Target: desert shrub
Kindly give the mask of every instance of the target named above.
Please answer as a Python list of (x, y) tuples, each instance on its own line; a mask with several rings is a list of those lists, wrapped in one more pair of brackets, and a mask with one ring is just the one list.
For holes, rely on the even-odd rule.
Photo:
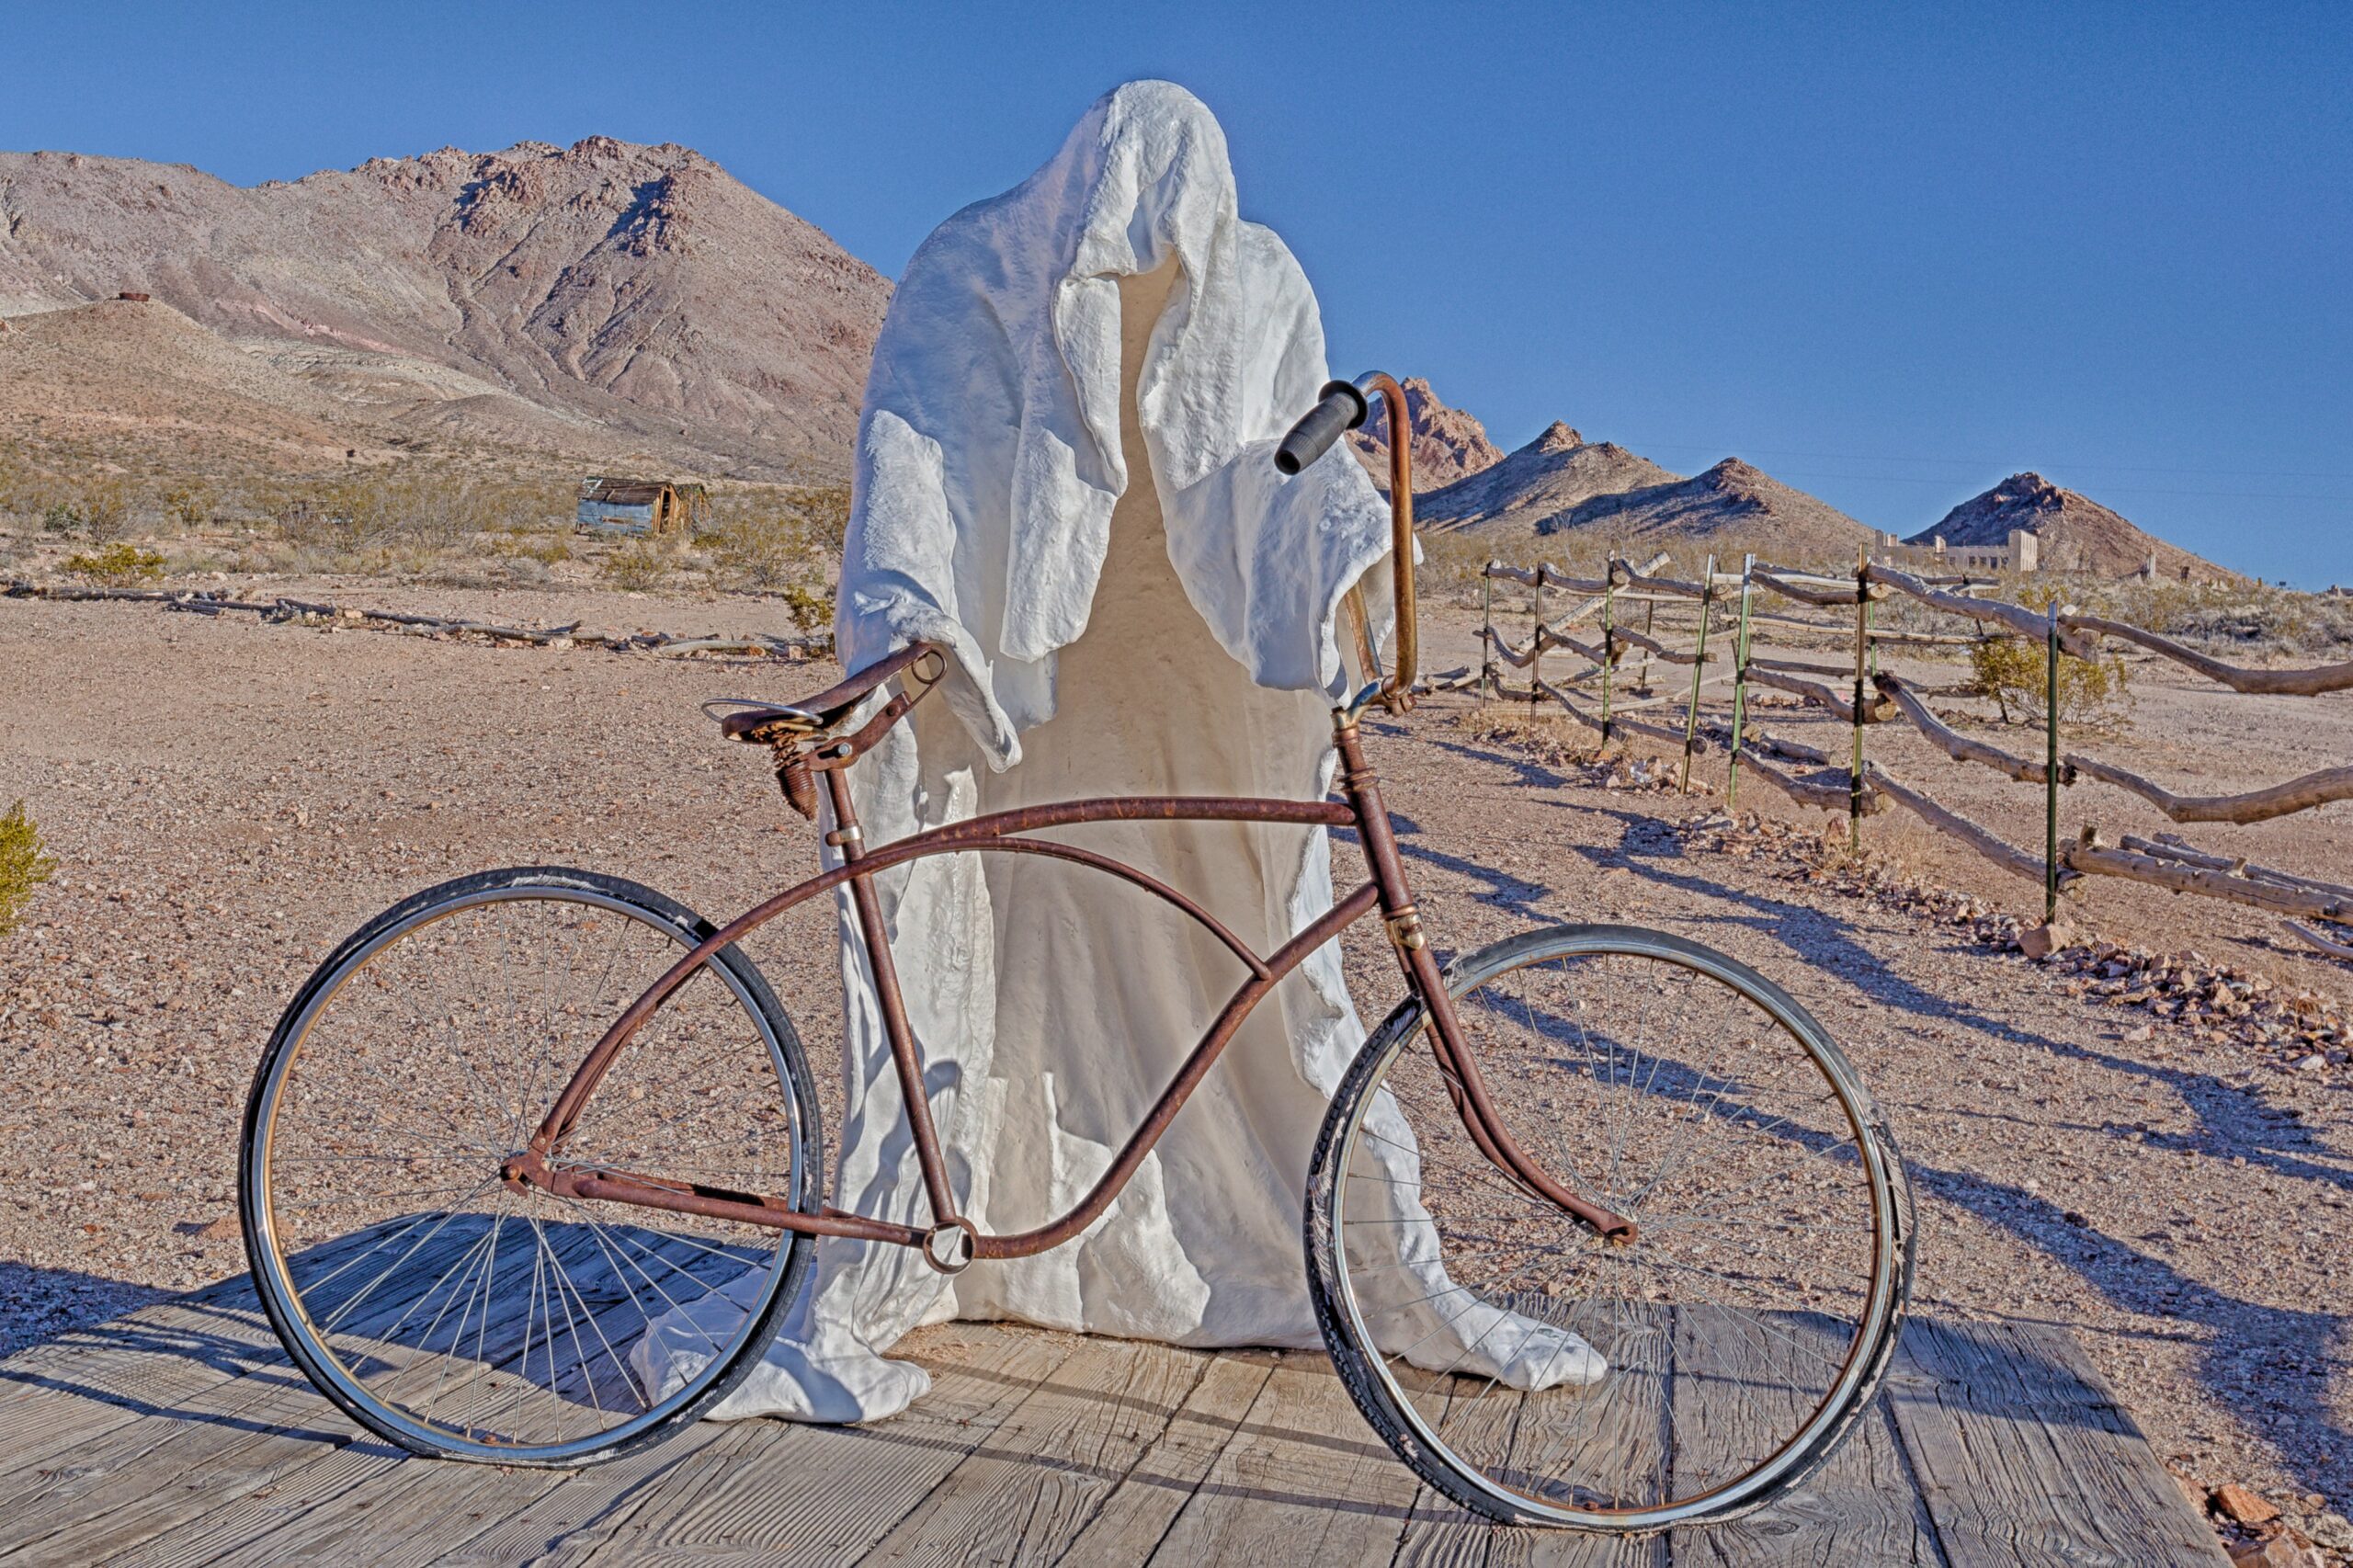
[(199, 483), (188, 483), (167, 489), (161, 498), (167, 516), (183, 529), (192, 530), (201, 527), (212, 517), (216, 499), (210, 488)]
[[(298, 547), (346, 554), (377, 552), (387, 562), (467, 545), (479, 535), (544, 534), (568, 508), (557, 485), (483, 477), (454, 468), (411, 465), (257, 488), (246, 497), (249, 508), (268, 520), (281, 537)], [(538, 553), (542, 561), (564, 556)]]
[(2251, 652), (2325, 655), (2353, 646), (2353, 598), (2306, 593), (2249, 580), (2201, 583), (2162, 580), (2098, 585), (2086, 591), (2086, 603), (2104, 615), (2230, 656)]
[(672, 554), (660, 544), (650, 540), (637, 540), (608, 555), (598, 565), (599, 577), (624, 591), (644, 591), (659, 586), (672, 573), (676, 563)]
[(44, 853), (44, 845), (37, 826), (27, 812), (21, 799), (0, 817), (0, 936), (5, 936), (17, 925), (36, 889), (50, 880), (57, 863)]
[(80, 511), (70, 502), (63, 500), (51, 500), (44, 505), (41, 510), (41, 525), (45, 531), (61, 534), (68, 534), (79, 528), (83, 520)]
[(853, 493), (848, 485), (832, 485), (801, 490), (793, 495), (793, 509), (802, 521), (812, 549), (828, 558), (837, 559), (843, 549)]
[(803, 631), (812, 631), (831, 626), (835, 616), (835, 598), (831, 588), (821, 584), (813, 587), (801, 584), (792, 584), (783, 590), (784, 600), (796, 627)]
[(758, 514), (733, 516), (712, 527), (706, 534), (715, 569), (723, 577), (756, 588), (779, 589), (810, 571), (814, 554), (805, 525), (797, 517)]
[(506, 526), (492, 530), (488, 549), (493, 557), (510, 562), (529, 561), (546, 566), (569, 560), (571, 551), (569, 542), (564, 537), (524, 527)]
[[(1994, 700), (2004, 722), (2011, 722), (2014, 711), (2020, 720), (2035, 720), (2045, 716), (2049, 701), (2050, 669), (2046, 644), (2017, 637), (1997, 637), (1978, 642), (1970, 649), (1971, 687), (1977, 694)], [(2058, 709), (2061, 719), (2079, 722), (2103, 717), (2128, 695), (2127, 668), (2120, 655), (2086, 660), (2063, 653), (2058, 663)]]
[(119, 540), (129, 528), (131, 517), (131, 499), (126, 485), (120, 479), (106, 478), (87, 482), (81, 488), (78, 506), (83, 531), (94, 541), (103, 544)]
[(63, 562), (63, 569), (97, 587), (127, 587), (139, 583), (157, 581), (163, 574), (165, 561), (159, 553), (119, 540), (99, 551), (72, 554)]

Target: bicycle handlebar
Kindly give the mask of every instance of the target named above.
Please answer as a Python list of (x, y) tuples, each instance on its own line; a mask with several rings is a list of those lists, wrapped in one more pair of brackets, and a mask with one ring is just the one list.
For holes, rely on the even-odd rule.
[(1345, 431), (1360, 426), (1369, 415), (1369, 403), (1363, 392), (1347, 381), (1332, 381), (1322, 388), (1317, 403), (1291, 427), (1278, 447), (1274, 460), (1278, 471), (1289, 477), (1322, 457)]
[(1315, 406), (1297, 422), (1279, 445), (1273, 460), (1280, 473), (1293, 475), (1325, 453), (1345, 431), (1362, 426), (1369, 413), (1370, 393), (1381, 395), (1388, 418), (1395, 655), (1394, 667), (1381, 684), (1379, 699), (1392, 712), (1402, 713), (1411, 707), (1411, 688), (1418, 676), (1417, 624), (1415, 575), (1410, 440), (1411, 425), (1403, 387), (1385, 372), (1373, 371), (1350, 381), (1327, 381)]

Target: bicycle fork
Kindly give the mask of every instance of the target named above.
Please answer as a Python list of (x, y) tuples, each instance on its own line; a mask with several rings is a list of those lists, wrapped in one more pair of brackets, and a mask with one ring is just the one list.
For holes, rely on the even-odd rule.
[(1365, 760), (1355, 720), (1344, 714), (1336, 726), (1336, 744), (1341, 762), (1340, 785), (1355, 812), (1360, 842), (1380, 894), (1383, 926), (1409, 984), (1420, 994), (1429, 1013), (1427, 1029), (1435, 1060), (1454, 1108), (1472, 1142), (1506, 1179), (1558, 1207), (1611, 1245), (1631, 1245), (1640, 1233), (1633, 1221), (1586, 1200), (1558, 1183), (1518, 1144), (1495, 1107), (1457, 1016), (1441, 971), (1428, 950), (1376, 774)]

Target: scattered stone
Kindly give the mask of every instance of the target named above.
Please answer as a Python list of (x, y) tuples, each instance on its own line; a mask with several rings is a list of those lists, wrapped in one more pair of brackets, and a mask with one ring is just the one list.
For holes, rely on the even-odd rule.
[(2263, 1497), (2239, 1483), (2228, 1483), (2215, 1489), (2210, 1504), (2215, 1510), (2241, 1524), (2257, 1525), (2279, 1518), (2279, 1511)]
[(2046, 960), (2072, 944), (2076, 937), (2073, 927), (2061, 920), (2029, 927), (2020, 933), (2018, 939), (2019, 949), (2028, 958), (2037, 960)]
[(204, 1241), (220, 1241), (238, 1238), (242, 1233), (237, 1214), (233, 1211), (208, 1222), (189, 1221), (174, 1226), (176, 1233)]

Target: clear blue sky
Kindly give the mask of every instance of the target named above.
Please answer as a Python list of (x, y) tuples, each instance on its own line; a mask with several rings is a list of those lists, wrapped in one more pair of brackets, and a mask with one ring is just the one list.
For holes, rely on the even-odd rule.
[(2011, 471), (2032, 467), (2224, 563), (2310, 585), (2353, 579), (2353, 9), (2344, 5), (1693, 6), (1013, 6), (164, 5), (8, 7), (0, 143), (183, 161), (244, 184), (449, 144), (476, 150), (597, 134), (693, 144), (890, 273), (941, 216), (1027, 174), (1097, 92), (1129, 76), (1165, 75), (1200, 94), (1228, 127), (1245, 211), (1285, 234), (1319, 290), (1337, 365), (1423, 374), (1514, 446), (1558, 417), (1688, 472), (1733, 452), (1878, 526), (1910, 532)]

